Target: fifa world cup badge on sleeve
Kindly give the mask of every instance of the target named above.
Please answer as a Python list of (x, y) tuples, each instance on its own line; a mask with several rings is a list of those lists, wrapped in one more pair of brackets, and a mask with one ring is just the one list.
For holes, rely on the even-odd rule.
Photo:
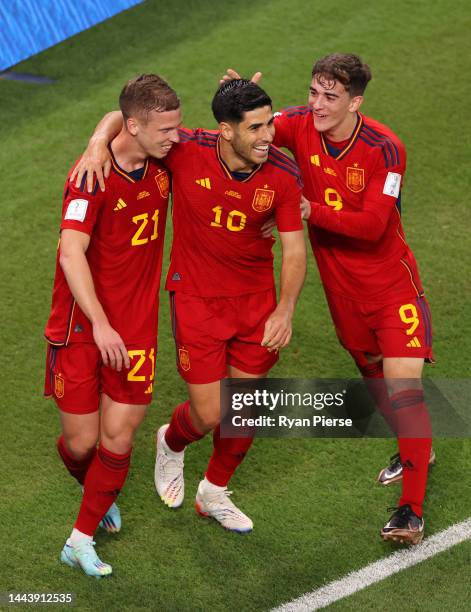
[(190, 369), (190, 359), (188, 350), (180, 347), (179, 352), (179, 360), (181, 368), (185, 371), (191, 370)]
[(64, 380), (60, 375), (56, 374), (54, 377), (55, 384), (54, 387), (54, 393), (56, 397), (60, 399), (64, 396), (65, 385), (65, 381)]
[(399, 196), (401, 181), (401, 175), (397, 173), (388, 172), (385, 182), (383, 190), (383, 194), (396, 198)]
[(88, 201), (84, 199), (74, 199), (69, 202), (65, 215), (64, 220), (73, 220), (83, 222), (85, 218), (87, 210), (88, 205)]
[(364, 175), (364, 169), (357, 167), (357, 164), (354, 164), (354, 167), (347, 167), (347, 171), (346, 180), (347, 186), (352, 192), (357, 193), (363, 190), (365, 186)]
[(168, 173), (163, 170), (158, 170), (156, 177), (155, 175), (155, 180), (162, 198), (167, 198), (169, 194), (169, 180)]
[(265, 189), (256, 189), (255, 192), (252, 204), (253, 209), (258, 212), (263, 212), (271, 208), (273, 201), (275, 193), (273, 190)]

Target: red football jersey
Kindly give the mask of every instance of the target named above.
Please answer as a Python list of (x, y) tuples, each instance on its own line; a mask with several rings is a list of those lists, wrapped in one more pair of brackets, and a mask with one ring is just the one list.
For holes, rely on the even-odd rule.
[(309, 227), (311, 241), (323, 284), (327, 288), (355, 300), (381, 302), (386, 302), (410, 298), (423, 293), (414, 257), (405, 240), (400, 217), (401, 188), (406, 165), (405, 147), (390, 129), (368, 117), (359, 114), (356, 127), (350, 139), (343, 143), (330, 143), (315, 129), (311, 109), (307, 106), (287, 108), (275, 116), (276, 135), (275, 143), (290, 150), (301, 168), (305, 196), (313, 202)]
[[(97, 296), (112, 326), (120, 335), (125, 343), (133, 343), (156, 337), (157, 332), (159, 291), (169, 189), (169, 173), (154, 159), (146, 160), (143, 172), (128, 173), (119, 167), (113, 157), (111, 174), (106, 181), (106, 192), (96, 189), (93, 194), (86, 193), (83, 180), (81, 189), (77, 189), (67, 178), (64, 192), (61, 229), (71, 229), (80, 231), (92, 236), (86, 255), (91, 271)], [(61, 346), (73, 342), (93, 342), (92, 326), (73, 298), (59, 262), (60, 248), (59, 242), (51, 311), (45, 332), (46, 339), (52, 344)]]
[(173, 214), (174, 233), (170, 266), (166, 284), (168, 290), (185, 292), (203, 297), (221, 297), (248, 294), (273, 287), (273, 238), (261, 238), (261, 226), (274, 214), (279, 232), (302, 230), (300, 203), (301, 186), (299, 169), (292, 159), (277, 149), (271, 146), (267, 162), (258, 166), (241, 181), (235, 179), (220, 156), (217, 132), (199, 130), (180, 130), (181, 142), (172, 148), (164, 163), (172, 171)]

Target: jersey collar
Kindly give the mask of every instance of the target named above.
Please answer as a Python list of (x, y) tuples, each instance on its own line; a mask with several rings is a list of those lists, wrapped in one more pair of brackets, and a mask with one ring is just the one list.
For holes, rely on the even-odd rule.
[[(120, 167), (117, 162), (114, 155), (110, 143), (108, 146), (111, 156), (112, 168), (115, 172), (121, 176), (129, 182), (133, 184), (137, 182), (135, 178), (129, 173)], [(147, 175), (149, 167), (149, 158), (146, 158), (144, 165), (144, 170), (142, 176), (140, 180), (143, 180)]]
[[(222, 158), (220, 151), (220, 136), (218, 136), (216, 147), (216, 152), (217, 158), (224, 172), (228, 178), (232, 180), (237, 180), (233, 178), (233, 177), (231, 172), (229, 168)], [(262, 168), (263, 164), (258, 164), (260, 165), (255, 166), (253, 170), (248, 174), (246, 178), (241, 181), (235, 181), (239, 183), (242, 182), (244, 183), (249, 181), (254, 175), (256, 173)]]
[[(354, 145), (358, 137), (360, 132), (363, 125), (363, 117), (359, 112), (358, 114), (357, 123), (347, 143), (334, 159), (337, 161), (343, 159)], [(320, 138), (322, 147), (325, 154), (331, 156), (328, 149), (326, 141), (324, 137), (323, 133), (320, 133)]]

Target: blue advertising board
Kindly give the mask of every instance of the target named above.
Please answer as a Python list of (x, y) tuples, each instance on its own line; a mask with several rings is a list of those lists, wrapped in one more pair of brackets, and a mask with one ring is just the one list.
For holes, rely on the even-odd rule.
[(35, 54), (68, 38), (122, 11), (142, 2), (144, 0), (0, 0), (0, 72)]

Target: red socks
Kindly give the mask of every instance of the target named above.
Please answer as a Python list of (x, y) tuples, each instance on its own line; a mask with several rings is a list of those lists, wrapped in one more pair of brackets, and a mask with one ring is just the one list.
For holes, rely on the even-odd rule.
[(401, 460), (403, 467), (403, 478), (402, 493), (399, 505), (409, 504), (417, 516), (422, 517), (422, 508), (426, 490), (430, 453), (432, 442), (431, 438), (398, 438)]
[(431, 426), (428, 411), (424, 402), (423, 390), (417, 389), (401, 391), (391, 397), (391, 405), (396, 414), (396, 419), (398, 431), (398, 439), (400, 455), (403, 466), (403, 475), (402, 494), (399, 505), (409, 504), (417, 516), (422, 516), (422, 507), (425, 495), (430, 454), (432, 442), (431, 435)]
[(184, 450), (187, 445), (204, 437), (204, 435), (195, 429), (190, 417), (190, 402), (186, 401), (175, 408), (168, 428), (165, 434), (165, 440), (169, 448), (175, 452), (180, 452)]
[(225, 487), (228, 483), (236, 469), (243, 460), (253, 441), (253, 437), (247, 438), (221, 438), (220, 433), (220, 425), (213, 430), (213, 452), (205, 475), (208, 481), (215, 485)]
[(74, 527), (83, 533), (92, 536), (97, 528), (99, 523), (117, 497), (125, 481), (129, 468), (132, 449), (127, 454), (118, 454), (110, 452), (100, 443), (96, 454), (86, 474), (84, 486), (84, 493), (79, 513)]
[(78, 461), (70, 452), (66, 446), (63, 435), (57, 439), (57, 449), (68, 471), (84, 488), (84, 493), (78, 517), (74, 527), (83, 533), (92, 536), (101, 520), (117, 497), (126, 479), (130, 463), (131, 451), (123, 455), (116, 454), (109, 451), (100, 444), (98, 449), (93, 449), (88, 456)]
[(63, 435), (61, 435), (57, 440), (56, 444), (58, 452), (65, 466), (71, 475), (82, 485), (84, 484), (86, 474), (96, 454), (96, 447), (83, 459), (76, 459), (67, 448)]
[(416, 515), (422, 517), (422, 507), (425, 496), (432, 437), (430, 418), (424, 400), (423, 390), (419, 389), (410, 389), (399, 392), (389, 398), (386, 386), (381, 380), (383, 376), (382, 361), (372, 364), (360, 362), (358, 356), (354, 355), (367, 387), (374, 399), (377, 407), (397, 437), (403, 470), (402, 494), (398, 505), (409, 504)]
[[(210, 482), (215, 485), (225, 487), (252, 444), (253, 438), (221, 439), (219, 424), (213, 431), (213, 452), (205, 475)], [(182, 452), (187, 445), (204, 437), (194, 426), (190, 417), (190, 402), (186, 401), (178, 406), (174, 411), (168, 428), (165, 435), (165, 440), (169, 448), (175, 452)]]

